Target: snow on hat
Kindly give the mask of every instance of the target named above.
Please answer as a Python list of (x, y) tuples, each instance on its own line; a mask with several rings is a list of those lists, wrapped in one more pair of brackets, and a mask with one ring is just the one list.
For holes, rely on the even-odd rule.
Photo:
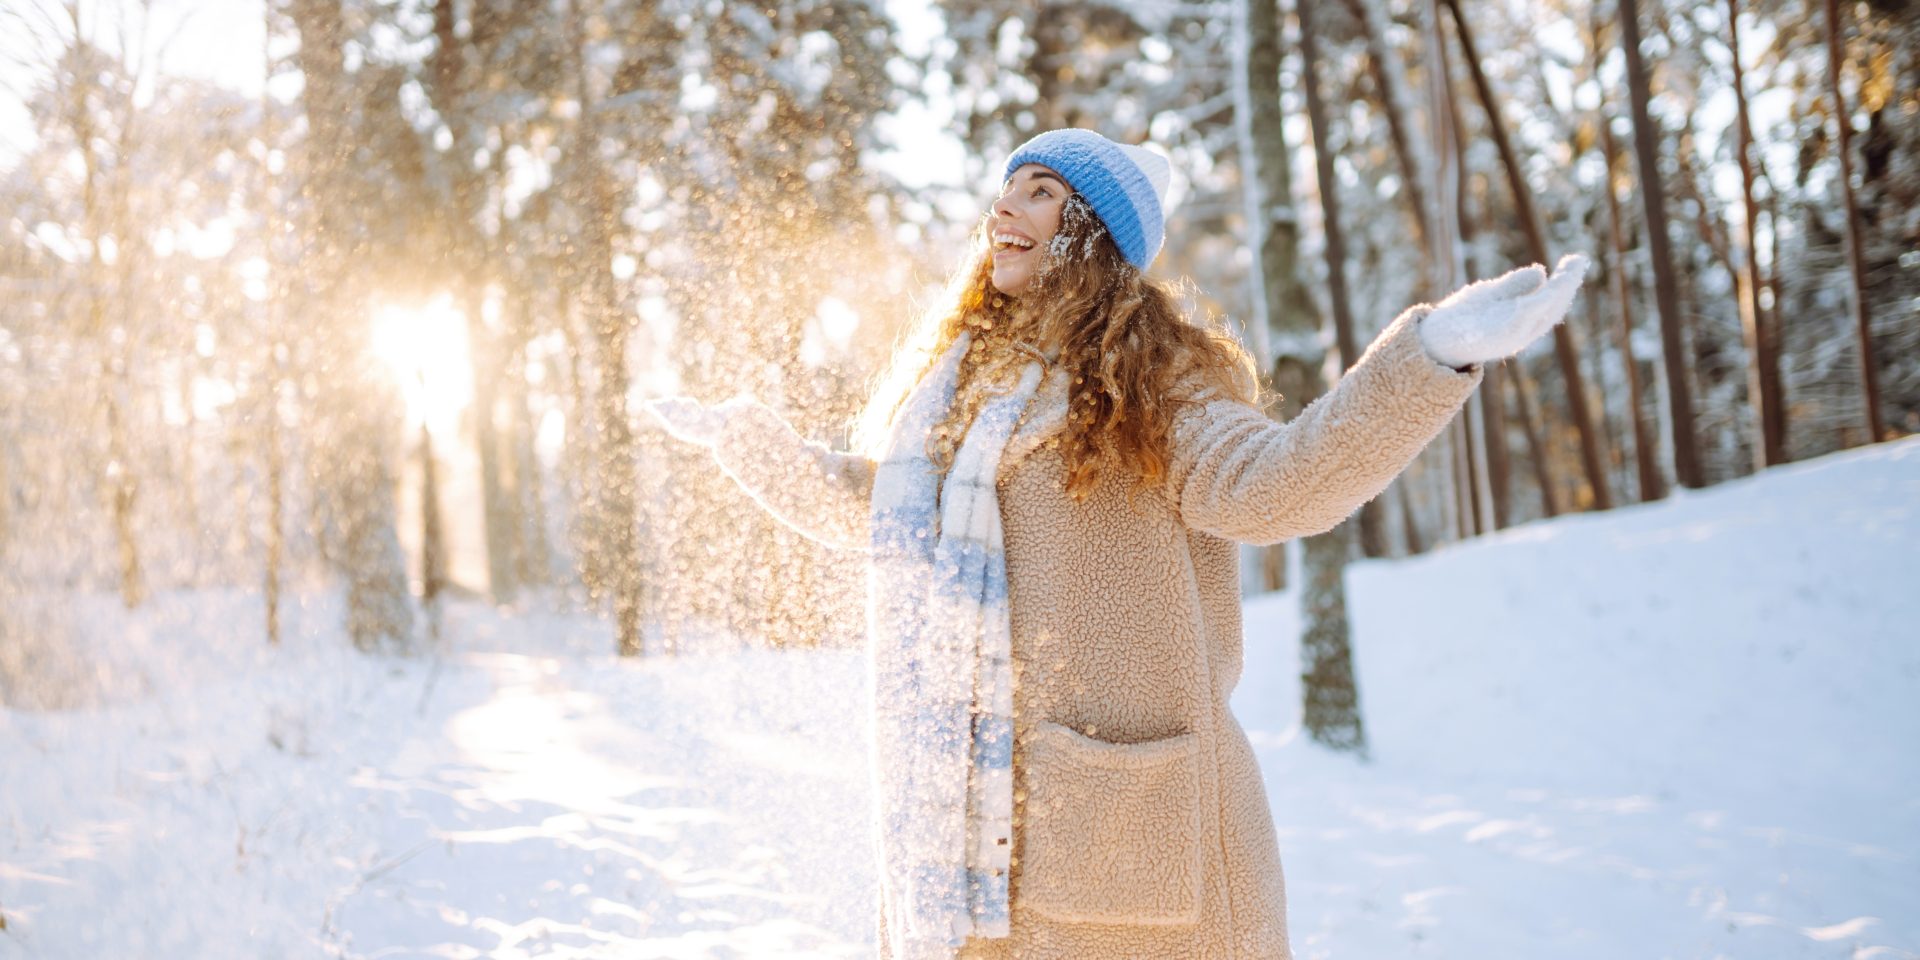
[(1143, 271), (1159, 253), (1164, 240), (1164, 211), (1171, 170), (1167, 158), (1138, 146), (1119, 144), (1089, 130), (1066, 128), (1040, 133), (1015, 150), (1007, 160), (1003, 180), (1024, 164), (1039, 163), (1059, 173), (1074, 190), (1081, 194), (1108, 229), (1126, 260)]

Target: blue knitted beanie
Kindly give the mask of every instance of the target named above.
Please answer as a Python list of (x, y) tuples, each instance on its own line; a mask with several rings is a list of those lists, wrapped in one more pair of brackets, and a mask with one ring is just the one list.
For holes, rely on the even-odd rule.
[(1093, 131), (1068, 128), (1042, 132), (1015, 150), (1006, 162), (1003, 181), (1022, 165), (1035, 162), (1057, 171), (1076, 192), (1080, 193), (1104, 224), (1129, 263), (1144, 271), (1157, 255), (1164, 241), (1164, 206), (1171, 166), (1163, 156), (1136, 146), (1118, 144)]

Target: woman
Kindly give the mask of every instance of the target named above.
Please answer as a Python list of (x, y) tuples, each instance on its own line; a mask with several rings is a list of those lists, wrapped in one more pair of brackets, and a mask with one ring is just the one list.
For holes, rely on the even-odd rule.
[(1381, 490), (1447, 423), (1480, 381), (1479, 365), (1516, 353), (1562, 318), (1586, 265), (1570, 256), (1551, 279), (1536, 265), (1402, 313), (1328, 394), (1283, 426), (1256, 409), (1254, 364), (1229, 336), (1184, 317), (1167, 285), (1144, 275), (1162, 243), (1167, 161), (1084, 130), (1054, 130), (1019, 147), (944, 310), (933, 312), (863, 416), (864, 452), (836, 452), (805, 441), (772, 410), (746, 399), (711, 408), (677, 397), (649, 405), (674, 436), (710, 447), (722, 468), (781, 521), (826, 544), (868, 550), (874, 777), (880, 863), (882, 957), (924, 958), (1287, 958), (1283, 873), (1256, 759), (1227, 702), (1242, 665), (1237, 542), (1271, 543), (1328, 530)]

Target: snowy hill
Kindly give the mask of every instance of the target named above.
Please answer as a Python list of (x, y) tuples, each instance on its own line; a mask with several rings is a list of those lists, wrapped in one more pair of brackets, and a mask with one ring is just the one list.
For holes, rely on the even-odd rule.
[[(1247, 672), (1234, 704), (1261, 755), (1286, 863), (1295, 953), (1302, 957), (1920, 958), (1920, 439), (1797, 465), (1658, 504), (1537, 524), (1410, 561), (1360, 564), (1350, 574), (1361, 692), (1374, 761), (1327, 755), (1298, 737), (1289, 598), (1249, 603)], [(459, 957), (855, 957), (869, 954), (871, 895), (857, 654), (739, 652), (640, 662), (618, 662), (601, 623), (459, 605), (448, 612), (449, 651), (440, 662), (372, 660), (349, 652), (328, 598), (295, 611), (282, 649), (258, 643), (256, 601), (244, 595), (163, 596), (129, 618), (107, 601), (75, 615), (114, 696), (84, 709), (0, 712), (0, 958), (430, 956)]]
[(1248, 672), (1234, 705), (1261, 752), (1288, 868), (1296, 950), (1300, 956), (1909, 957), (1920, 955), (1920, 446), (1911, 439), (1792, 466), (1656, 504), (1532, 525), (1409, 561), (1360, 564), (1348, 575), (1363, 709), (1377, 762), (1363, 767), (1290, 742), (1298, 702), (1292, 646), (1262, 638), (1291, 636), (1292, 610), (1281, 597), (1249, 603)]

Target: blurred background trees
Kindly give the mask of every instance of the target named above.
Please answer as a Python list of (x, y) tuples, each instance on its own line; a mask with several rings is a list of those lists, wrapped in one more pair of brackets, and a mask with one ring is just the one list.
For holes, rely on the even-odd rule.
[[(341, 589), (354, 641), (365, 649), (412, 649), (431, 635), (421, 598), (454, 590), (504, 604), (602, 611), (622, 654), (666, 653), (706, 632), (746, 633), (772, 645), (858, 642), (858, 559), (825, 552), (761, 518), (698, 454), (662, 440), (635, 410), (641, 396), (758, 394), (815, 437), (837, 442), (898, 329), (950, 270), (1011, 146), (1043, 128), (1071, 124), (1165, 147), (1179, 172), (1162, 275), (1191, 277), (1195, 310), (1227, 316), (1297, 410), (1403, 307), (1514, 265), (1584, 250), (1596, 261), (1587, 295), (1554, 343), (1493, 370), (1465, 417), (1306, 572), (1324, 586), (1348, 556), (1400, 556), (1561, 512), (1617, 507), (1920, 429), (1920, 17), (1903, 1), (1675, 4), (1661, 0), (1471, 4), (1440, 0), (1066, 2), (814, 0), (270, 0), (220, 53), (255, 78), (234, 84), (168, 57), (172, 38), (205, 25), (139, 2), (33, 0), (6, 11), (7, 92), (21, 108), (5, 135), (0, 281), (0, 606), (53, 605), (72, 591), (112, 592), (130, 606), (160, 590), (257, 590), (269, 639), (284, 596)], [(1319, 594), (1316, 620), (1343, 634), (1339, 604)], [(1281, 582), (1281, 563), (1252, 563), (1256, 586)]]

